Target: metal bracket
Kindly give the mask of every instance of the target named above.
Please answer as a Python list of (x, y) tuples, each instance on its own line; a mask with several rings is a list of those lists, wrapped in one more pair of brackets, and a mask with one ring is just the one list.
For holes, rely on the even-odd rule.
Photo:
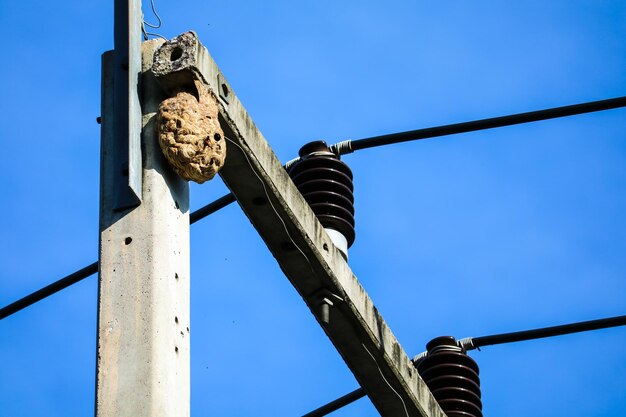
[(312, 307), (317, 307), (317, 314), (321, 322), (325, 324), (329, 324), (330, 320), (330, 307), (335, 305), (335, 303), (339, 303), (344, 301), (342, 298), (326, 289), (327, 288), (322, 288), (311, 295), (309, 298)]

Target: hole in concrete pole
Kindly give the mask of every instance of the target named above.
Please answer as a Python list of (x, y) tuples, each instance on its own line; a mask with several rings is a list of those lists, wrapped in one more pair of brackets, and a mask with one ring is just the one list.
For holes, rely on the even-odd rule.
[(183, 54), (183, 49), (180, 47), (176, 47), (171, 51), (170, 60), (173, 62), (181, 58)]
[(176, 345), (175, 348), (175, 352), (178, 353), (179, 349)]
[(129, 245), (132, 241), (132, 238), (130, 237), (126, 237), (124, 241), (125, 243), (125, 245)]
[(175, 316), (175, 322), (177, 325), (179, 321), (177, 316)]
[(178, 274), (176, 272), (175, 274), (175, 279), (178, 280), (179, 278)]

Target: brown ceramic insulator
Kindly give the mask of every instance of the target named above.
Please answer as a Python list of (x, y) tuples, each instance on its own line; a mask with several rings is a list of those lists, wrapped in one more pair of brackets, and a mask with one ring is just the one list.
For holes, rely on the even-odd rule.
[(446, 336), (434, 339), (427, 344), (427, 356), (417, 364), (417, 370), (439, 404), (448, 417), (482, 417), (482, 405), (480, 388), (479, 369), (475, 361), (466, 354), (465, 350), (458, 346), (454, 338)]
[(346, 238), (349, 248), (355, 240), (355, 232), (353, 184), (353, 176), (349, 167), (339, 159), (339, 157), (330, 151), (326, 143), (322, 141), (316, 141), (303, 146), (299, 153), (301, 159), (290, 167), (288, 172), (294, 183), (312, 209), (319, 221), (324, 227), (338, 231)]

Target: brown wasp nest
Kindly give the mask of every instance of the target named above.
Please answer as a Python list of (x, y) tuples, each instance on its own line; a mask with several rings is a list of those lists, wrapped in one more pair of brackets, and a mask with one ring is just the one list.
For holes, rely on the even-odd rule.
[(174, 97), (165, 100), (159, 105), (158, 120), (158, 137), (160, 146), (164, 154), (176, 173), (186, 180), (202, 183), (213, 178), (223, 165), (226, 155), (226, 145), (223, 132), (218, 122), (218, 109), (216, 101), (201, 82), (194, 82), (199, 96), (185, 91), (178, 92)]

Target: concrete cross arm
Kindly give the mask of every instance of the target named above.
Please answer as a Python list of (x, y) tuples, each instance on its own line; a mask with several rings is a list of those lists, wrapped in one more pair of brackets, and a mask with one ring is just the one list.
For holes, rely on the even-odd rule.
[(228, 139), (226, 163), (219, 173), (291, 282), (303, 298), (322, 327), (382, 416), (395, 417), (408, 416), (445, 417), (444, 413), (416, 371), (410, 360), (337, 249), (291, 180), (267, 142), (257, 128), (206, 49), (200, 43), (194, 33), (188, 32), (170, 41), (155, 54), (154, 72), (164, 89), (173, 89), (182, 84), (191, 85), (191, 79), (203, 81), (219, 100), (221, 126)]

